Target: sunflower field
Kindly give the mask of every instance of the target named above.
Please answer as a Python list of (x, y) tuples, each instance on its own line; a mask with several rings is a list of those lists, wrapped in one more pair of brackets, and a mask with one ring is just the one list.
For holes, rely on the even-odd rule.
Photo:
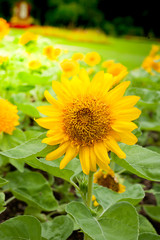
[(144, 39), (119, 39), (108, 37), (103, 33), (93, 30), (65, 31), (59, 28), (32, 27), (26, 30), (10, 28), (6, 20), (0, 18), (0, 240), (126, 240), (160, 240), (160, 74), (160, 44)]

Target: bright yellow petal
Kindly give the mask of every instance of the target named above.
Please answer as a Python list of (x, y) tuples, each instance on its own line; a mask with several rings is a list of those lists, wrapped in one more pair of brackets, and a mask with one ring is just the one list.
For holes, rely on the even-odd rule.
[(86, 88), (90, 85), (90, 81), (87, 71), (83, 68), (82, 68), (79, 73), (79, 77), (82, 82), (85, 86)]
[(74, 147), (70, 145), (67, 149), (65, 156), (62, 160), (60, 164), (60, 169), (63, 169), (75, 156), (76, 158), (76, 156), (78, 153), (78, 148), (76, 147)]
[(42, 127), (48, 129), (54, 129), (56, 124), (59, 123), (60, 119), (58, 118), (44, 117), (46, 118), (41, 118), (34, 120)]
[(115, 111), (119, 110), (120, 109), (124, 109), (131, 108), (139, 101), (140, 97), (136, 96), (124, 96), (122, 99), (114, 103), (113, 107), (112, 105), (112, 110)]
[(133, 145), (137, 143), (138, 139), (137, 138), (133, 133), (129, 132), (124, 132), (124, 133), (120, 135), (120, 139), (121, 137), (120, 142), (124, 143), (128, 145)]
[(90, 171), (90, 167), (89, 154), (89, 147), (81, 147), (79, 152), (79, 156), (83, 172), (87, 175), (88, 175)]
[(118, 132), (131, 131), (132, 131), (137, 128), (139, 127), (134, 123), (132, 122), (117, 121), (119, 120), (116, 121), (111, 125), (112, 129)]
[(57, 117), (61, 116), (61, 113), (57, 110), (59, 109), (55, 109), (55, 106), (54, 108), (52, 104), (51, 106), (43, 106), (37, 107), (38, 111), (47, 116), (52, 117), (56, 117), (59, 116)]
[(107, 97), (106, 95), (106, 100), (107, 102), (112, 104), (113, 103), (119, 101), (123, 96), (130, 83), (130, 81), (126, 81), (126, 82), (121, 83), (108, 92)]
[(89, 153), (90, 157), (89, 155), (90, 159), (90, 168), (92, 172), (96, 172), (97, 171), (96, 164), (96, 155), (95, 155), (93, 147), (89, 147)]
[(43, 139), (42, 142), (43, 143), (45, 143), (49, 145), (55, 145), (60, 143), (64, 141), (65, 136), (63, 134), (59, 134), (57, 135), (52, 135), (51, 137)]
[(111, 137), (107, 137), (109, 138), (105, 141), (105, 144), (108, 150), (109, 150), (115, 153), (118, 157), (123, 159), (126, 158), (126, 154), (122, 151), (117, 143), (114, 138), (110, 136)]
[(66, 142), (62, 144), (57, 148), (57, 149), (50, 153), (46, 156), (46, 160), (50, 161), (55, 160), (62, 156), (66, 151), (70, 144), (70, 142)]
[(54, 99), (50, 93), (46, 90), (44, 93), (44, 95), (48, 102), (54, 106), (56, 108), (62, 107), (61, 106), (60, 102), (59, 102), (55, 99)]
[(139, 117), (141, 113), (141, 111), (137, 108), (132, 108), (128, 109), (120, 109), (118, 110), (113, 113), (112, 117), (117, 119), (121, 121), (132, 121), (138, 118), (139, 118)]
[(109, 162), (110, 164), (110, 160), (108, 155), (107, 150), (103, 142), (99, 142), (101, 143), (95, 143), (94, 146), (94, 151), (98, 159), (100, 159), (100, 161), (107, 165)]

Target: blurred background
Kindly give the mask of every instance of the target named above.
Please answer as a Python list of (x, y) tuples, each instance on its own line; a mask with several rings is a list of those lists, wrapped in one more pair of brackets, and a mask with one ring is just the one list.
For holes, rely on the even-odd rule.
[[(26, 0), (27, 6), (27, 16), (30, 17), (29, 23), (37, 25), (47, 25), (65, 27), (72, 29), (76, 27), (87, 28), (97, 28), (103, 30), (106, 34), (114, 36), (142, 36), (148, 38), (160, 38), (160, 28), (156, 26), (159, 21), (159, 8), (149, 2), (146, 1), (144, 6), (137, 1), (129, 1), (125, 4), (120, 1), (119, 2), (102, 0), (48, 0), (41, 1), (37, 0)], [(16, 12), (20, 5), (24, 1), (10, 0), (0, 0), (0, 16), (10, 21), (16, 20), (15, 19)]]

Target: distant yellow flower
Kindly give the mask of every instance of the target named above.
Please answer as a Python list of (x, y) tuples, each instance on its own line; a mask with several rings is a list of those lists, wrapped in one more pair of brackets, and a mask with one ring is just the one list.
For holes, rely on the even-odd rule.
[(150, 57), (154, 57), (157, 53), (159, 50), (160, 52), (160, 47), (157, 45), (152, 45), (152, 48), (149, 54)]
[(121, 80), (128, 74), (127, 69), (125, 66), (119, 63), (115, 63), (113, 64), (112, 64), (108, 67), (107, 72), (108, 73), (112, 74), (114, 78), (113, 79), (113, 85), (116, 84), (118, 84), (120, 81)]
[(102, 71), (97, 73), (91, 81), (90, 80), (87, 73), (84, 69), (81, 69), (78, 76), (75, 76), (70, 80), (63, 78), (61, 83), (57, 81), (53, 81), (52, 87), (57, 96), (57, 100), (52, 97), (48, 91), (45, 91), (45, 97), (51, 105), (38, 107), (39, 112), (49, 117), (37, 119), (36, 122), (41, 126), (49, 130), (47, 133), (47, 137), (42, 141), (50, 145), (54, 145), (61, 144), (58, 148), (46, 156), (46, 160), (54, 160), (66, 153), (60, 164), (60, 169), (63, 169), (79, 152), (79, 156), (83, 172), (88, 175), (90, 171), (96, 172), (96, 164), (102, 169), (107, 171), (110, 160), (108, 155), (108, 151), (112, 151), (121, 158), (126, 158), (126, 154), (122, 151), (117, 143), (119, 141), (131, 145), (136, 143), (137, 139), (132, 132), (137, 126), (133, 121), (139, 117), (141, 111), (134, 106), (139, 99), (137, 96), (123, 96), (130, 82), (123, 82), (111, 90), (112, 82), (112, 74), (106, 74)]
[(153, 57), (149, 56), (147, 56), (144, 60), (142, 64), (142, 68), (144, 69), (149, 73), (154, 74), (153, 71), (153, 70), (159, 73), (160, 73), (160, 55), (157, 55)]
[(100, 64), (98, 63), (102, 60), (101, 59), (100, 55), (96, 52), (89, 52), (91, 53), (87, 53), (84, 60), (89, 66), (94, 66), (98, 64)]
[(30, 42), (31, 41), (36, 41), (38, 37), (39, 36), (31, 32), (26, 32), (24, 33), (23, 33), (19, 41), (20, 44), (23, 45), (24, 45)]
[(82, 53), (74, 53), (72, 57), (72, 60), (76, 61), (79, 60), (83, 60), (84, 56)]
[(35, 70), (41, 67), (41, 62), (38, 60), (33, 60), (29, 62), (29, 68), (33, 70)]
[(19, 125), (18, 118), (19, 120), (19, 116), (17, 115), (18, 109), (17, 111), (17, 106), (16, 106), (12, 104), (8, 101), (3, 99), (0, 99), (0, 133), (3, 132), (11, 135), (13, 131), (15, 128), (15, 126)]
[(4, 36), (8, 34), (9, 30), (9, 25), (5, 19), (1, 18), (0, 19), (0, 39), (4, 37)]
[(55, 48), (52, 46), (48, 46), (43, 49), (43, 53), (46, 57), (47, 56), (48, 59), (53, 60), (54, 60), (60, 55), (61, 51), (59, 48)]
[(111, 189), (116, 192), (121, 193), (125, 191), (125, 186), (119, 183), (118, 182), (117, 177), (116, 179), (115, 174), (113, 170), (109, 167), (108, 166), (108, 170), (105, 170), (105, 171), (101, 169), (97, 172), (94, 175), (94, 183), (96, 183), (104, 187), (106, 187), (110, 189)]
[(103, 69), (104, 68), (109, 68), (113, 63), (114, 65), (114, 60), (106, 60), (108, 61), (104, 61), (102, 64)]
[(0, 56), (0, 65), (7, 61), (8, 59), (8, 57), (6, 56)]
[(60, 67), (61, 66), (64, 76), (69, 77), (73, 76), (77, 74), (78, 74), (79, 70), (79, 64), (75, 61), (66, 59), (64, 60), (60, 63)]

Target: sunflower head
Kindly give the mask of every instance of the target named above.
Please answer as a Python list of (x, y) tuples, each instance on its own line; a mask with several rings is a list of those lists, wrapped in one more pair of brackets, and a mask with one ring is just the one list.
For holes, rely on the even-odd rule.
[(28, 63), (30, 64), (28, 64), (30, 69), (33, 70), (39, 69), (41, 66), (41, 62), (38, 60), (33, 60)]
[(91, 53), (87, 53), (84, 59), (84, 60), (88, 65), (93, 67), (94, 66), (100, 63), (101, 59), (100, 55), (96, 52), (89, 52)]
[(50, 60), (56, 60), (56, 58), (60, 55), (61, 51), (59, 48), (55, 48), (52, 46), (48, 46), (43, 49), (43, 54), (46, 56), (48, 56), (46, 57)]
[(23, 34), (22, 35), (19, 41), (19, 42), (21, 45), (25, 45), (31, 41), (36, 41), (38, 37), (39, 36), (31, 32), (26, 32)]
[(75, 61), (79, 60), (83, 60), (84, 56), (83, 54), (78, 52), (79, 53), (74, 53), (72, 57), (72, 60)]
[(114, 64), (114, 60), (106, 60), (108, 61), (104, 61), (102, 64), (103, 69), (104, 68), (108, 68), (111, 67), (112, 64)]
[(9, 25), (5, 19), (1, 18), (0, 19), (0, 39), (4, 37), (4, 36), (8, 34), (9, 30)]
[(116, 177), (115, 178), (115, 174), (113, 170), (109, 167), (108, 166), (108, 171), (105, 170), (105, 171), (101, 169), (94, 174), (94, 183), (96, 183), (104, 187), (108, 187), (107, 188), (111, 189), (116, 192), (121, 193), (125, 191), (125, 186), (119, 183)]
[(116, 84), (117, 84), (128, 74), (127, 69), (125, 66), (119, 63), (114, 63), (112, 64), (108, 67), (107, 72), (108, 73), (112, 74), (114, 78), (113, 81), (113, 85)]
[(81, 69), (78, 76), (75, 76), (70, 80), (63, 78), (61, 83), (53, 80), (53, 89), (57, 96), (57, 100), (50, 95), (48, 91), (45, 91), (45, 96), (51, 105), (49, 106), (43, 106), (38, 108), (41, 113), (47, 116), (36, 120), (39, 125), (47, 129), (48, 128), (47, 137), (42, 141), (50, 145), (60, 144), (57, 149), (46, 156), (46, 160), (53, 160), (58, 158), (65, 153), (64, 157), (60, 164), (61, 169), (65, 167), (71, 159), (77, 156), (78, 152), (83, 172), (88, 175), (90, 171), (96, 172), (96, 164), (102, 169), (108, 171), (108, 165), (110, 161), (108, 154), (108, 151), (112, 151), (121, 158), (125, 158), (126, 156), (117, 143), (118, 142), (122, 142), (131, 145), (136, 143), (137, 139), (132, 132), (137, 126), (133, 121), (139, 117), (141, 111), (134, 106), (139, 99), (139, 97), (133, 96), (123, 96), (130, 82), (123, 82), (112, 89), (113, 81), (113, 76), (110, 74), (106, 74), (102, 71), (97, 73), (91, 82), (87, 73), (84, 69)]
[(0, 99), (0, 129), (0, 133), (3, 132), (11, 135), (13, 131), (15, 128), (15, 126), (19, 125), (18, 118), (19, 120), (19, 116), (17, 115), (18, 109), (17, 111), (17, 106), (16, 106), (12, 104), (6, 100), (2, 99)]
[(79, 65), (76, 61), (72, 60), (64, 59), (66, 60), (63, 60), (60, 64), (61, 67), (63, 72), (64, 76), (68, 77), (75, 76), (77, 73), (78, 75), (79, 69)]

